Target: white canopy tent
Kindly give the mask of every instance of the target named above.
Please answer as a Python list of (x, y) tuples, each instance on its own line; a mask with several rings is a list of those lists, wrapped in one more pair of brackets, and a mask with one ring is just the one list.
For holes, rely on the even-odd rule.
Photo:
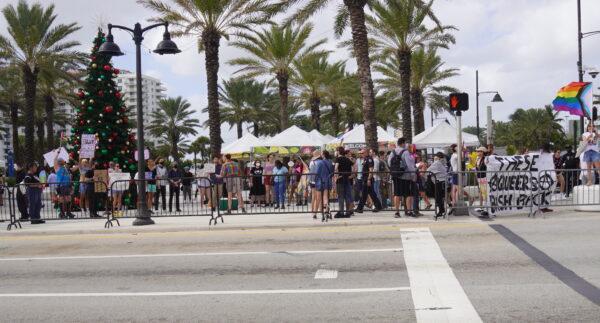
[(319, 145), (323, 145), (329, 142), (330, 140), (328, 137), (320, 133), (318, 130), (315, 129), (311, 131), (310, 130), (309, 134)]
[(315, 146), (321, 146), (322, 144), (320, 141), (316, 142), (314, 138), (307, 132), (294, 125), (266, 141), (261, 142), (260, 146), (279, 147), (292, 147)]
[(250, 133), (248, 133), (243, 136), (235, 141), (227, 145), (222, 149), (222, 153), (227, 154), (237, 154), (250, 153), (254, 147), (262, 146), (262, 141)]
[[(416, 145), (417, 149), (438, 148), (444, 148), (457, 143), (457, 129), (446, 122), (441, 122), (427, 129), (413, 138), (413, 143)], [(479, 144), (478, 136), (462, 132), (462, 139), (465, 146), (471, 147), (480, 145)]]
[[(366, 144), (364, 125), (360, 124), (362, 125), (358, 125), (340, 137), (333, 140), (328, 143), (334, 145), (343, 143), (344, 144)], [(378, 126), (377, 129), (377, 139), (379, 143), (383, 143), (394, 142), (396, 141), (395, 137), (386, 132), (382, 127)]]

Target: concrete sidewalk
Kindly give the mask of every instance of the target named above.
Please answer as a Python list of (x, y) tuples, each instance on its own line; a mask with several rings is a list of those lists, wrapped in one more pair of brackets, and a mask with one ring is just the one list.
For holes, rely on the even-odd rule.
[[(133, 218), (119, 218), (120, 225), (105, 229), (106, 218), (98, 219), (50, 220), (44, 224), (32, 225), (28, 222), (21, 222), (22, 228), (6, 231), (7, 222), (1, 223), (0, 236), (70, 234), (103, 233), (167, 232), (184, 231), (196, 231), (268, 228), (283, 228), (335, 226), (414, 224), (430, 224), (435, 223), (432, 212), (427, 212), (424, 216), (416, 218), (404, 217), (396, 219), (391, 211), (386, 211), (375, 214), (367, 212), (363, 214), (357, 214), (351, 218), (335, 219), (325, 222), (319, 220), (313, 220), (311, 214), (274, 214), (270, 215), (262, 214), (231, 215), (223, 217), (224, 223), (219, 220), (218, 224), (209, 226), (209, 216), (163, 217), (154, 217), (155, 224), (146, 226), (132, 226)], [(451, 216), (447, 219), (439, 218), (437, 222), (455, 222), (463, 223), (487, 221), (495, 221), (515, 219), (527, 219), (527, 214), (504, 215), (490, 220), (480, 220), (473, 211), (471, 216)], [(541, 215), (531, 219), (575, 217), (584, 217), (596, 214), (588, 212), (578, 212), (567, 209), (560, 209), (556, 208), (554, 212)]]

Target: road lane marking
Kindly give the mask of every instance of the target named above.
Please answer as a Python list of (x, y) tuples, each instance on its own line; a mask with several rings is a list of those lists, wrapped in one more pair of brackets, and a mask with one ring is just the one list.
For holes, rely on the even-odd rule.
[(165, 257), (191, 257), (214, 256), (234, 256), (257, 255), (265, 255), (288, 254), (295, 255), (310, 254), (333, 253), (365, 253), (388, 252), (398, 252), (402, 251), (402, 248), (388, 248), (386, 249), (349, 249), (327, 250), (306, 250), (284, 251), (260, 251), (238, 252), (215, 252), (193, 253), (175, 253), (153, 254), (140, 254), (118, 255), (99, 255), (77, 256), (36, 257), (0, 258), (0, 261), (29, 261), (52, 260), (79, 260), (102, 259), (129, 258), (142, 258)]
[(387, 288), (366, 288), (344, 289), (303, 289), (281, 290), (242, 290), (220, 291), (192, 291), (170, 292), (112, 292), (72, 293), (10, 293), (0, 294), (0, 298), (12, 298), (16, 297), (25, 298), (30, 297), (34, 298), (49, 297), (136, 297), (159, 296), (198, 296), (231, 295), (257, 295), (280, 294), (314, 294), (337, 293), (372, 293), (389, 292), (408, 291), (411, 287), (391, 287)]
[(314, 279), (336, 279), (338, 276), (338, 272), (337, 270), (325, 269), (319, 269), (315, 274)]
[(480, 318), (443, 255), (439, 246), (428, 228), (400, 229), (404, 252), (404, 257), (410, 283), (412, 296), (418, 322), (483, 322)]
[(524, 239), (503, 225), (494, 224), (489, 226), (514, 245), (526, 255), (565, 284), (575, 291), (595, 304), (600, 306), (600, 289), (574, 272), (558, 262), (539, 249), (529, 243)]

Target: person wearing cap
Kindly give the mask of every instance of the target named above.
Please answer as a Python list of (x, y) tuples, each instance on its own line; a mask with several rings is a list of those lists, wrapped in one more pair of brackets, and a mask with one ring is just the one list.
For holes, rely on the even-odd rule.
[(484, 204), (488, 197), (488, 190), (487, 173), (486, 175), (487, 167), (486, 165), (487, 161), (486, 157), (488, 152), (487, 147), (480, 147), (476, 149), (477, 154), (476, 167), (476, 175), (478, 183), (479, 193), (479, 199), (481, 208), (476, 211), (480, 212), (482, 217), (488, 217), (489, 213), (482, 208)]
[(62, 218), (68, 217), (73, 219), (75, 216), (71, 211), (70, 207), (72, 190), (71, 183), (71, 175), (69, 171), (66, 166), (66, 162), (63, 158), (59, 157), (60, 150), (57, 148), (54, 162), (54, 166), (56, 174), (57, 182), (57, 191), (58, 199), (60, 206), (60, 210), (59, 217)]
[(192, 199), (192, 190), (191, 188), (194, 175), (190, 172), (190, 168), (189, 166), (185, 166), (184, 168), (183, 177), (181, 181), (182, 185), (183, 201), (184, 202), (187, 200), (191, 201)]
[(446, 182), (448, 177), (447, 168), (447, 164), (445, 156), (443, 152), (439, 152), (434, 155), (434, 160), (432, 164), (427, 168), (427, 172), (429, 172), (433, 174), (435, 178), (435, 198), (436, 210), (435, 217), (444, 216), (445, 212), (445, 204)]

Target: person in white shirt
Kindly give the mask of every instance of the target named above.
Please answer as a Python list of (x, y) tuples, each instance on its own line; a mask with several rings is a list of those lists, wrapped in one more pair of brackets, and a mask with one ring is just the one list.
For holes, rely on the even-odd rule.
[(158, 160), (158, 164), (156, 167), (157, 191), (154, 198), (154, 207), (157, 211), (159, 207), (159, 197), (162, 201), (162, 208), (164, 212), (166, 209), (166, 189), (168, 182), (168, 169), (164, 165), (166, 164), (162, 158)]
[(595, 178), (591, 168), (600, 175), (600, 150), (599, 146), (600, 140), (600, 135), (592, 122), (590, 122), (585, 130), (587, 130), (582, 136), (582, 141), (586, 143), (586, 147), (583, 154), (581, 156), (581, 160), (587, 164), (587, 185), (593, 185)]

